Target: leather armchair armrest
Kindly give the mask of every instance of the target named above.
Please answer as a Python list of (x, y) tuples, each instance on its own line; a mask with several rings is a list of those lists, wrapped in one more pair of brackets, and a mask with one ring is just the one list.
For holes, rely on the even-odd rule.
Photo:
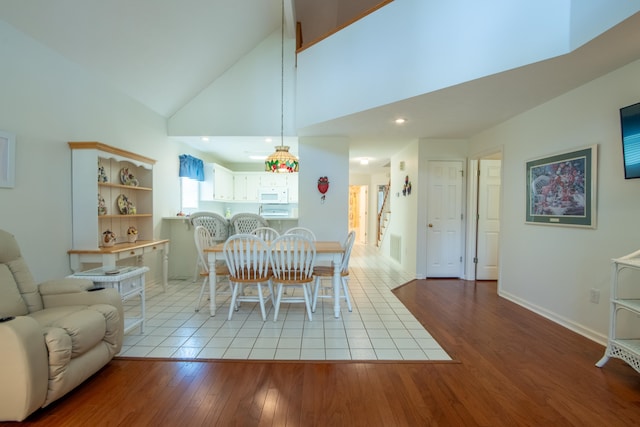
[(38, 408), (45, 402), (48, 386), (48, 356), (41, 326), (33, 319), (28, 316), (19, 316), (14, 319), (0, 323), (0, 361), (0, 385), (0, 420), (10, 420), (21, 421)]
[[(121, 328), (124, 329), (124, 313), (121, 296), (115, 288), (111, 288), (99, 289), (94, 291), (84, 290), (73, 290), (72, 284), (66, 285), (60, 287), (52, 286), (52, 288), (59, 290), (69, 289), (70, 292), (66, 292), (57, 293), (53, 292), (47, 293), (47, 288), (43, 291), (42, 286), (45, 284), (40, 284), (40, 291), (44, 307), (45, 308), (61, 307), (65, 306), (78, 305), (89, 306), (99, 304), (106, 304), (111, 305), (117, 308), (120, 318)], [(93, 282), (88, 281), (89, 285), (87, 289), (94, 287)], [(86, 279), (67, 279), (70, 280), (78, 280), (83, 283)], [(80, 288), (85, 285), (77, 284)]]
[(51, 295), (84, 292), (93, 287), (94, 285), (91, 280), (78, 278), (63, 278), (61, 279), (51, 280), (40, 283), (38, 287), (41, 295)]

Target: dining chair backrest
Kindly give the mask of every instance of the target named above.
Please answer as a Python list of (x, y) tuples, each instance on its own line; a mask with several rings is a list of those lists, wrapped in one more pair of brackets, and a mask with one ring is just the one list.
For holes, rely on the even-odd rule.
[(310, 282), (314, 280), (313, 269), (315, 264), (316, 252), (315, 242), (308, 238), (300, 235), (292, 234), (284, 234), (273, 241), (270, 246), (271, 265), (274, 282)]
[(258, 227), (250, 233), (259, 237), (265, 241), (270, 242), (274, 240), (281, 235), (279, 233), (276, 229), (269, 227)]
[(315, 241), (316, 239), (315, 233), (311, 230), (305, 227), (294, 227), (289, 229), (284, 233), (287, 234), (294, 234), (303, 236), (308, 238), (311, 240)]
[(220, 215), (212, 212), (196, 212), (190, 215), (190, 219), (191, 223), (194, 227), (199, 226), (204, 226), (209, 231), (212, 241), (219, 242), (225, 241), (229, 235), (229, 221)]
[(269, 273), (270, 260), (269, 253), (269, 245), (258, 236), (247, 234), (234, 234), (225, 241), (223, 248), (223, 252), (232, 281), (236, 282), (249, 281), (257, 281), (268, 277)]
[(344, 274), (348, 273), (349, 265), (349, 261), (352, 250), (355, 240), (356, 235), (355, 231), (350, 231), (345, 241), (344, 246), (345, 251), (342, 258), (341, 267), (341, 272)]
[(249, 213), (240, 213), (235, 215), (230, 219), (230, 223), (233, 229), (236, 234), (246, 234), (250, 233), (257, 228), (262, 227), (268, 227), (268, 222), (261, 216), (257, 214)]
[(207, 258), (204, 252), (204, 248), (209, 247), (213, 245), (213, 240), (207, 228), (203, 225), (199, 225), (195, 227), (194, 234), (194, 239), (197, 251), (200, 266), (203, 272), (207, 273), (209, 272)]

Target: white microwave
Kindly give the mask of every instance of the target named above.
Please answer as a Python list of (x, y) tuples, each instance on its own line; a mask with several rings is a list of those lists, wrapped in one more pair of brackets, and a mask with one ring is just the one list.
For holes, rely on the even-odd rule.
[(258, 196), (259, 203), (268, 204), (288, 204), (288, 188), (284, 187), (274, 187), (272, 188), (260, 188)]

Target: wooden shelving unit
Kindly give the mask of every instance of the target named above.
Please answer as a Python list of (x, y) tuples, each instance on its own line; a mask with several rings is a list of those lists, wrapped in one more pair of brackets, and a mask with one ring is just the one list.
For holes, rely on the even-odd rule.
[[(72, 248), (69, 252), (71, 259), (71, 266), (74, 271), (83, 271), (84, 264), (97, 263), (105, 267), (115, 267), (118, 262), (130, 258), (137, 257), (137, 263), (142, 265), (142, 256), (161, 249), (164, 253), (163, 278), (166, 287), (169, 240), (155, 240), (153, 233), (153, 167), (156, 160), (98, 142), (69, 142), (72, 158)], [(116, 234), (116, 242), (115, 246), (106, 246), (102, 236), (107, 230)], [(137, 241), (132, 243), (127, 241), (127, 230), (132, 226), (138, 230)]]

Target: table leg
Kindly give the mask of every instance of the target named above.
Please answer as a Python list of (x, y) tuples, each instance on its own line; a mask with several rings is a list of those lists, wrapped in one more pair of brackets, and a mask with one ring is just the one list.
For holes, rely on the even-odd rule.
[(163, 289), (165, 293), (167, 291), (168, 281), (168, 275), (169, 253), (169, 243), (166, 243), (163, 248), (162, 253), (163, 251), (163, 259), (162, 263), (163, 273), (162, 271), (163, 276), (162, 281), (163, 279)]
[(334, 260), (333, 263), (334, 269), (332, 281), (333, 285), (334, 303), (334, 317), (339, 319), (340, 315), (340, 289), (341, 283), (340, 285), (341, 278), (340, 263), (339, 259), (338, 261)]

